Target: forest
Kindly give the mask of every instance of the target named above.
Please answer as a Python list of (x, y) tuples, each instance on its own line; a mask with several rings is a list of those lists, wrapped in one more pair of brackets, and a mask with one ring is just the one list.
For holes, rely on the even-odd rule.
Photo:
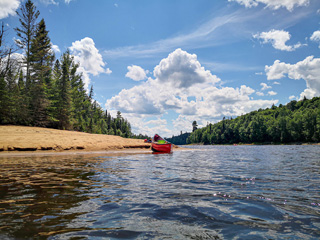
[[(0, 124), (6, 124), (32, 126), (46, 127), (67, 130), (71, 130), (102, 134), (118, 135), (124, 137), (146, 138), (142, 135), (136, 136), (131, 132), (131, 127), (129, 122), (121, 116), (121, 112), (118, 110), (116, 118), (111, 117), (110, 113), (103, 110), (97, 102), (93, 98), (94, 94), (92, 86), (90, 92), (86, 91), (81, 75), (78, 71), (79, 65), (75, 62), (73, 57), (68, 50), (59, 59), (55, 59), (54, 51), (52, 49), (52, 45), (44, 18), (39, 20), (40, 13), (36, 8), (32, 1), (28, 0), (16, 11), (19, 18), (20, 26), (15, 28), (16, 36), (15, 45), (11, 45), (6, 42), (6, 36), (7, 30), (3, 22), (0, 32)], [(15, 57), (16, 51), (23, 51), (24, 57), (22, 60)]]
[(268, 108), (264, 110), (260, 109), (238, 117), (234, 119), (226, 119), (224, 116), (223, 120), (215, 124), (209, 124), (205, 127), (196, 129), (193, 122), (193, 131), (187, 139), (188, 144), (198, 143), (207, 144), (224, 144), (247, 143), (267, 143), (271, 144), (300, 143), (311, 143), (320, 142), (320, 97), (315, 97), (312, 99), (304, 99), (300, 101), (292, 101), (285, 105), (280, 104), (279, 107), (273, 105), (270, 109)]
[(181, 131), (181, 134), (177, 136), (174, 136), (174, 135), (170, 138), (164, 138), (168, 141), (176, 145), (185, 145), (187, 142), (187, 140), (190, 135), (190, 133), (182, 133)]

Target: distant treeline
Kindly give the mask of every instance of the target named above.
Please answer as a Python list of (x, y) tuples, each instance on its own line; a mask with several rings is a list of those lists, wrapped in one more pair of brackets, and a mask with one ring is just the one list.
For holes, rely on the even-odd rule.
[(181, 131), (181, 134), (178, 136), (172, 136), (172, 138), (166, 138), (166, 140), (176, 145), (185, 145), (187, 143), (187, 139), (190, 135), (190, 133), (184, 133), (183, 135)]
[[(93, 87), (88, 95), (85, 89), (82, 76), (78, 71), (79, 66), (74, 60), (73, 56), (67, 50), (60, 58), (56, 60), (52, 49), (52, 45), (44, 19), (38, 20), (39, 13), (32, 1), (28, 0), (20, 8), (17, 12), (21, 26), (15, 28), (17, 35), (16, 46), (11, 46), (5, 42), (5, 36), (6, 30), (3, 23), (0, 32), (0, 124), (9, 124), (46, 127), (82, 131), (84, 132), (117, 135), (125, 137), (139, 137), (143, 138), (146, 136), (133, 136), (130, 124), (126, 119), (123, 119), (119, 110), (116, 118), (111, 117), (111, 115), (102, 109), (98, 103), (93, 99)], [(19, 49), (23, 49), (25, 57), (21, 60), (16, 58), (13, 52)]]
[(188, 138), (186, 143), (221, 144), (246, 143), (290, 143), (294, 142), (298, 143), (315, 142), (320, 142), (320, 97), (314, 97), (313, 99), (309, 100), (305, 98), (300, 101), (292, 101), (284, 106), (280, 104), (279, 107), (273, 106), (269, 109), (254, 111), (234, 119), (229, 119), (223, 118), (223, 120), (215, 124), (209, 124), (205, 127), (194, 130)]

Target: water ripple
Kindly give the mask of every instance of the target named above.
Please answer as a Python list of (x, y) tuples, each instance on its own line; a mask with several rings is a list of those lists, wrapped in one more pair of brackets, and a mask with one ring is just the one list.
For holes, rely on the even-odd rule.
[(229, 239), (320, 239), (320, 195), (319, 191), (320, 153), (320, 146), (200, 146), (192, 150), (157, 155), (147, 154), (90, 157), (86, 156), (52, 158), (48, 157), (11, 159), (0, 159), (0, 238), (7, 239), (39, 238), (60, 239)]

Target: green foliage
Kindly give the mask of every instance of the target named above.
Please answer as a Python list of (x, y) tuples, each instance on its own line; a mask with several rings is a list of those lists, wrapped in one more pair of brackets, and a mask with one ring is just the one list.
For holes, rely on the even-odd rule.
[(19, 21), (21, 25), (21, 26), (14, 29), (17, 33), (18, 38), (16, 41), (17, 46), (25, 50), (25, 54), (26, 76), (26, 80), (27, 86), (28, 88), (31, 80), (30, 77), (31, 51), (31, 47), (32, 41), (34, 37), (37, 24), (36, 22), (38, 17), (40, 13), (36, 8), (36, 7), (31, 0), (27, 0), (25, 4), (21, 5), (20, 9), (16, 12), (19, 17)]
[(182, 134), (182, 132), (180, 135), (176, 136), (172, 136), (172, 138), (166, 138), (166, 140), (176, 145), (185, 145), (187, 143), (187, 139), (190, 135), (190, 133), (186, 133)]
[(234, 119), (225, 119), (215, 124), (210, 124), (202, 129), (197, 129), (191, 133), (187, 140), (187, 143), (220, 144), (249, 143), (291, 143), (320, 142), (320, 97), (315, 97), (309, 100), (305, 98), (300, 101), (292, 101), (285, 106), (280, 104), (279, 107), (273, 106), (269, 109), (254, 111)]
[[(52, 45), (48, 33), (44, 19), (37, 23), (39, 12), (31, 1), (27, 0), (17, 12), (21, 26), (15, 29), (19, 38), (15, 43), (24, 50), (25, 58), (22, 64), (10, 58), (12, 51), (5, 51), (2, 45), (4, 28), (3, 23), (0, 32), (0, 124), (15, 124), (33, 126), (49, 127), (93, 133), (102, 134), (113, 134), (125, 137), (130, 137), (141, 138), (142, 136), (134, 136), (131, 131), (131, 126), (129, 122), (121, 116), (121, 112), (118, 110), (116, 118), (111, 117), (110, 113), (104, 111), (97, 102), (93, 99), (94, 94), (92, 86), (88, 96), (81, 76), (78, 72), (79, 65), (74, 62), (74, 58), (69, 51), (65, 52), (59, 60), (54, 61), (54, 56), (51, 47)], [(26, 74), (23, 73), (22, 68), (26, 68)]]
[(196, 121), (193, 121), (192, 126), (193, 128), (192, 133), (193, 131), (194, 133), (195, 129), (196, 131), (198, 126)]

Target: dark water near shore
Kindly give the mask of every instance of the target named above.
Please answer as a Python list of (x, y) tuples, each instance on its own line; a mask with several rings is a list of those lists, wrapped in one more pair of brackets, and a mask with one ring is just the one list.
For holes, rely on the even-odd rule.
[(177, 151), (172, 154), (139, 154), (112, 156), (93, 156), (79, 155), (75, 156), (0, 158), (0, 239), (320, 239), (320, 146), (207, 146), (188, 151)]

